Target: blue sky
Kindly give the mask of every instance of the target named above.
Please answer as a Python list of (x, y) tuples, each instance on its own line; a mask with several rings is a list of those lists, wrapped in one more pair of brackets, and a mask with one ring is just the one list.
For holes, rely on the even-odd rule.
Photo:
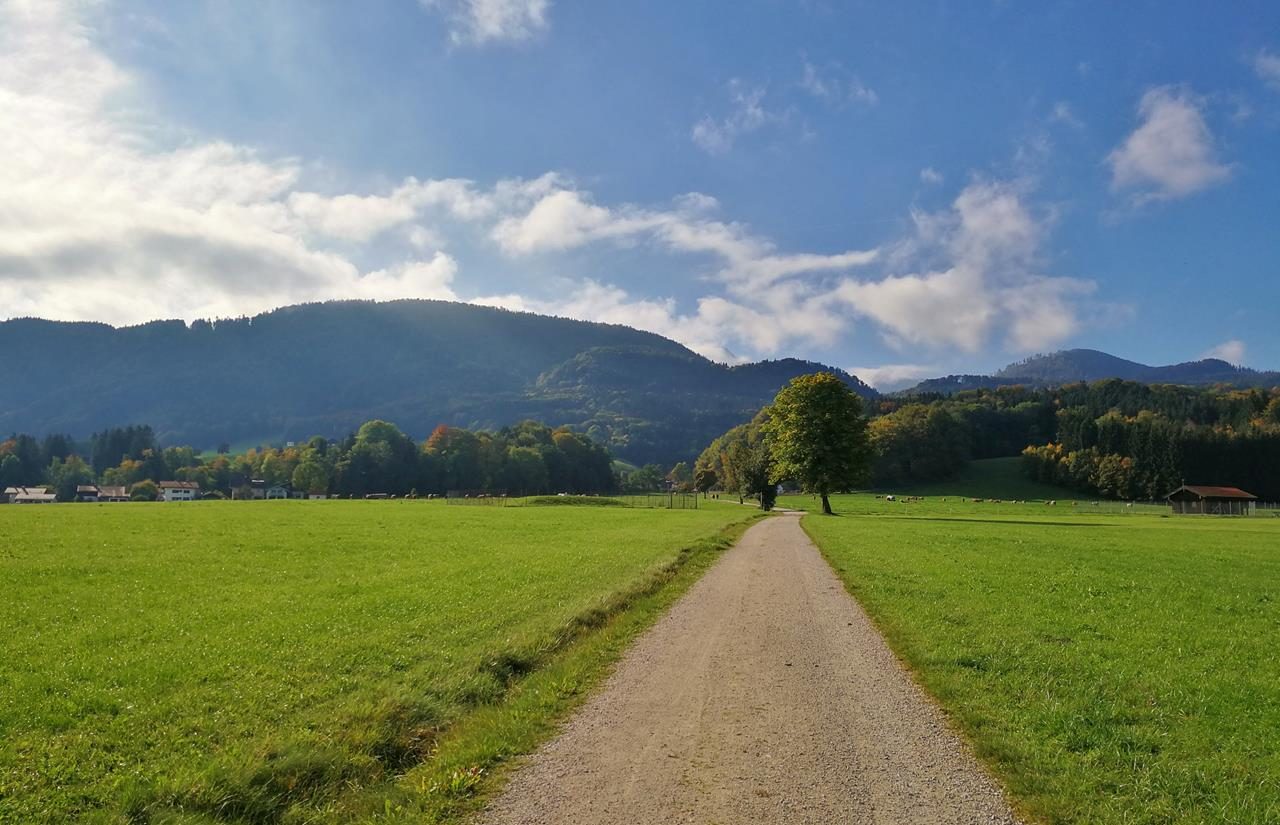
[(1257, 367), (1280, 367), (1280, 7), (1273, 3), (1024, 3), (870, 3), (770, 0), (723, 3), (574, 3), (551, 0), (389, 0), (368, 3), (111, 0), (0, 0), (0, 187), (11, 193), (0, 213), (0, 314), (121, 322), (245, 314), (292, 302), (338, 298), (442, 297), (643, 326), (724, 361), (797, 355), (851, 368), (884, 387), (922, 375), (988, 370), (1031, 353), (1081, 345), (1159, 364), (1215, 353)]

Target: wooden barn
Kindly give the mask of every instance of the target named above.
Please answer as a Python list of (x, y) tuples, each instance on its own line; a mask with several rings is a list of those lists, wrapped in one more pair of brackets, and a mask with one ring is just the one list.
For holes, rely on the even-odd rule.
[(1217, 515), (1251, 515), (1255, 510), (1257, 497), (1249, 493), (1234, 487), (1184, 485), (1166, 496), (1174, 514)]

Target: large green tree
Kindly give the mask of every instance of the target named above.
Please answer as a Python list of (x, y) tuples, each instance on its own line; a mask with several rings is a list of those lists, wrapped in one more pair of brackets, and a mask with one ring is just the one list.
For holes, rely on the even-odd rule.
[(787, 479), (799, 484), (803, 490), (821, 496), (824, 514), (832, 514), (829, 498), (830, 493), (846, 491), (866, 482), (869, 474), (871, 455), (861, 400), (840, 378), (830, 373), (817, 373), (795, 378), (777, 394), (763, 425), (774, 462), (773, 474), (776, 479)]

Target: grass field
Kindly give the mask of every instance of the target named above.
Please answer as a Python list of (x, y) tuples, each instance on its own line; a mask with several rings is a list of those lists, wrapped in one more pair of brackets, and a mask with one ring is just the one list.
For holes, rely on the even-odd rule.
[(883, 492), (923, 496), (960, 496), (1014, 500), (1066, 500), (1086, 498), (1086, 494), (1028, 479), (1022, 471), (1022, 459), (1018, 457), (1008, 457), (970, 461), (957, 478), (938, 482), (912, 482), (893, 489), (886, 488)]
[[(1103, 515), (1084, 507), (947, 502), (891, 503), (864, 495), (835, 497), (836, 516), (806, 515), (803, 525), (926, 688), (940, 701), (1033, 820), (1055, 823), (1280, 823), (1280, 519), (1262, 516), (1250, 519)], [(783, 506), (813, 508), (808, 497), (785, 497)]]
[(435, 502), (336, 502), (0, 507), (0, 639), (0, 822), (329, 822), (372, 819), (447, 820), (466, 811), (506, 756), (532, 747), (639, 630), (727, 544), (724, 528), (751, 515), (742, 508), (722, 504), (694, 511), (657, 511), (612, 507), (451, 508)]

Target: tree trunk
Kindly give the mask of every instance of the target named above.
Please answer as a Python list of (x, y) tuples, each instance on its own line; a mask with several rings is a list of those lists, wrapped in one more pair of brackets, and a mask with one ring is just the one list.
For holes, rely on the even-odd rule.
[(821, 496), (822, 506), (822, 512), (828, 515), (832, 515), (833, 511), (830, 504), (828, 494), (822, 492)]

